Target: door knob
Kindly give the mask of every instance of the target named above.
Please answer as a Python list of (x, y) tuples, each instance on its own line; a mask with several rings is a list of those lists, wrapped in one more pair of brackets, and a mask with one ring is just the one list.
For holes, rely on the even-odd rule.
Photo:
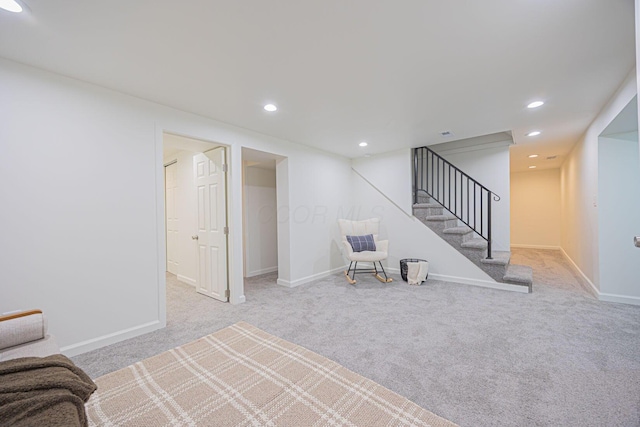
[(190, 237), (194, 240), (198, 240), (200, 238), (196, 235), (194, 235)]
[(636, 247), (640, 247), (640, 236), (635, 236), (634, 239), (634, 244)]

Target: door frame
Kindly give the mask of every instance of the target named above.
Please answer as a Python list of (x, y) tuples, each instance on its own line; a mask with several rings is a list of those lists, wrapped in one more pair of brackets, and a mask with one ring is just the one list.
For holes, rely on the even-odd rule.
[[(166, 268), (168, 268), (168, 243), (167, 245), (168, 239), (168, 219), (166, 215), (167, 203), (166, 181), (167, 177), (166, 170), (167, 172), (167, 168), (175, 164), (177, 168), (178, 161), (179, 160), (175, 159), (163, 164), (163, 173), (164, 181), (163, 179), (164, 189), (164, 201), (165, 205), (164, 209), (165, 215), (165, 222), (164, 220), (165, 226), (165, 258)], [(167, 271), (169, 270), (164, 270)]]
[(158, 316), (162, 327), (166, 327), (166, 249), (165, 220), (163, 142), (165, 133), (176, 135), (213, 144), (227, 146), (227, 162), (229, 170), (227, 176), (227, 220), (230, 231), (228, 239), (228, 284), (230, 293), (229, 302), (233, 304), (245, 303), (244, 284), (242, 269), (243, 256), (242, 249), (242, 196), (234, 196), (242, 194), (242, 179), (241, 148), (239, 144), (229, 144), (217, 138), (218, 132), (209, 128), (214, 135), (207, 133), (195, 133), (190, 129), (193, 125), (187, 128), (176, 126), (174, 121), (169, 125), (155, 122), (155, 136), (154, 155), (156, 191), (156, 206), (155, 215), (157, 246), (157, 266), (156, 270), (158, 291)]

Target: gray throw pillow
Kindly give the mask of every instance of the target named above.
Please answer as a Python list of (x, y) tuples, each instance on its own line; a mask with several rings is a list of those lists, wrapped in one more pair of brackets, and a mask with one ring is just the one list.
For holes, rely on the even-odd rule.
[(372, 233), (367, 235), (357, 236), (346, 236), (347, 240), (350, 244), (354, 252), (371, 251), (376, 251), (376, 247)]

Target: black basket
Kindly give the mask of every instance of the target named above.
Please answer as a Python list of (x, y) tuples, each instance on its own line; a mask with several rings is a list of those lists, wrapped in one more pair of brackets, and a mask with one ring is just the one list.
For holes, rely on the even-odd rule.
[(402, 279), (406, 282), (407, 280), (407, 274), (408, 270), (407, 263), (410, 262), (427, 262), (426, 260), (420, 259), (401, 259), (400, 262), (400, 267)]

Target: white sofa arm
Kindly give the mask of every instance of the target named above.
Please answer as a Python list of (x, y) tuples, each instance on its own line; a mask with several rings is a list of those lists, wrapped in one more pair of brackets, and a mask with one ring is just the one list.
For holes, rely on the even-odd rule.
[(41, 310), (30, 310), (0, 315), (0, 350), (26, 343), (43, 339), (46, 335), (47, 329), (46, 321)]

